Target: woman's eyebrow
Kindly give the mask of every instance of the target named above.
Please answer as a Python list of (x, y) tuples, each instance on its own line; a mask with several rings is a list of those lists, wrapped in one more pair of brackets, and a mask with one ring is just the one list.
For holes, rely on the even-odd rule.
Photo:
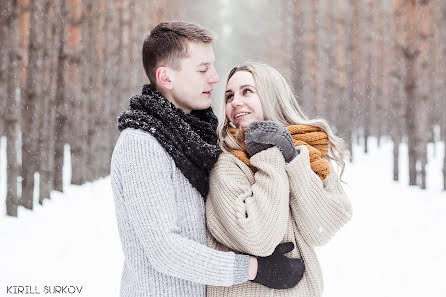
[[(242, 89), (246, 87), (250, 87), (255, 89), (255, 87), (249, 84), (246, 84), (241, 86), (240, 85), (239, 89)], [(231, 92), (233, 91), (229, 89), (224, 92), (226, 93)]]

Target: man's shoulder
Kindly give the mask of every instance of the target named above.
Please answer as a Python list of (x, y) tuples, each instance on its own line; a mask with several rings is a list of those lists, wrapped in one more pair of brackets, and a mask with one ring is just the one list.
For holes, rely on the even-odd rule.
[(125, 128), (121, 133), (116, 143), (114, 150), (114, 154), (118, 154), (123, 153), (127, 154), (132, 152), (137, 153), (141, 153), (153, 156), (164, 157), (169, 158), (168, 154), (159, 142), (153, 135), (148, 132), (136, 129), (130, 128)]
[(142, 130), (130, 128), (126, 128), (121, 132), (116, 144), (116, 146), (126, 146), (134, 144), (143, 144), (150, 145), (156, 147), (162, 148), (161, 144), (158, 141), (153, 135), (148, 132)]
[(123, 130), (122, 130), (120, 134), (119, 139), (124, 138), (130, 138), (148, 140), (155, 140), (156, 142), (156, 138), (153, 135), (148, 132), (138, 129), (131, 128), (127, 128)]

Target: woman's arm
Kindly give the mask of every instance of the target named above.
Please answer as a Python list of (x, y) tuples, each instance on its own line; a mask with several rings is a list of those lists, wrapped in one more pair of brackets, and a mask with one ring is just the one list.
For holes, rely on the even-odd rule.
[(285, 170), (285, 160), (280, 151), (276, 146), (255, 154), (250, 160), (251, 164), (258, 169), (251, 180), (250, 169), (239, 161), (232, 155), (227, 153), (222, 154), (211, 173), (210, 182), (210, 191), (206, 205), (207, 224), (210, 232), (216, 240), (234, 250), (258, 256), (266, 256), (271, 255), (276, 247), (283, 239), (286, 231), (289, 214), (289, 186), (287, 174)]
[(352, 216), (352, 208), (347, 196), (343, 189), (336, 172), (331, 168), (331, 174), (323, 181), (314, 173), (310, 166), (308, 149), (304, 146), (299, 146), (300, 152), (291, 162), (286, 165), (286, 169), (289, 178), (291, 195), (290, 201), (291, 213), (307, 243), (312, 246), (320, 246), (326, 243)]

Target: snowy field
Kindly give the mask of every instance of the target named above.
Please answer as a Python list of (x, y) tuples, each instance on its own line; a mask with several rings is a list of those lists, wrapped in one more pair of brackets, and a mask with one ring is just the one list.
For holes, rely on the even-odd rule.
[[(392, 146), (390, 142), (383, 141), (381, 148), (377, 148), (376, 141), (371, 139), (369, 155), (362, 155), (358, 148), (355, 154), (355, 163), (348, 166), (344, 175), (345, 187), (352, 201), (354, 213), (352, 221), (347, 224), (329, 244), (318, 249), (325, 282), (325, 297), (446, 297), (446, 291), (446, 192), (442, 191), (442, 176), (443, 144), (437, 144), (435, 157), (433, 145), (429, 146), (428, 190), (423, 191), (415, 187), (407, 187), (407, 147), (401, 146), (401, 183), (392, 182)], [(66, 185), (64, 194), (53, 192), (50, 200), (46, 201), (44, 207), (38, 206), (33, 212), (20, 208), (18, 218), (10, 218), (1, 213), (0, 221), (0, 296), (6, 296), (6, 286), (19, 285), (37, 287), (41, 292), (45, 286), (83, 286), (81, 294), (72, 294), (76, 296), (107, 297), (119, 296), (121, 266), (123, 261), (115, 218), (113, 201), (109, 177), (81, 186)], [(0, 205), (4, 206), (5, 192), (4, 140), (0, 156)], [(64, 178), (69, 182), (69, 173)]]

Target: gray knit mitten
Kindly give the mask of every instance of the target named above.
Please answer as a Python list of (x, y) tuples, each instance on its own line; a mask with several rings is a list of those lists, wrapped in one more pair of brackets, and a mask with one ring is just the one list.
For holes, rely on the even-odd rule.
[(281, 151), (287, 163), (293, 160), (298, 153), (295, 147), (291, 136), (288, 130), (284, 127), (272, 121), (258, 121), (250, 124), (246, 131), (245, 139), (246, 149), (249, 156), (250, 157), (261, 151), (265, 150), (273, 146), (277, 146)]

